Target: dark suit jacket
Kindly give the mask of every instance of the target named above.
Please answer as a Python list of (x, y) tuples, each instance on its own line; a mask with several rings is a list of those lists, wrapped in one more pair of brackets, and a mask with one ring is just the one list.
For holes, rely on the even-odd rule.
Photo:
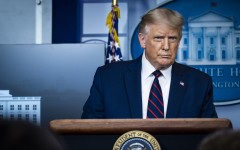
[[(106, 65), (98, 68), (94, 77), (93, 84), (90, 91), (90, 95), (83, 108), (82, 118), (106, 118), (110, 119), (119, 118), (142, 118), (142, 107), (141, 84), (141, 56), (135, 60), (119, 62)], [(169, 97), (167, 112), (166, 117), (169, 118), (215, 118), (217, 116), (213, 102), (213, 93), (212, 80), (210, 76), (198, 70), (175, 62), (172, 67), (172, 74)]]

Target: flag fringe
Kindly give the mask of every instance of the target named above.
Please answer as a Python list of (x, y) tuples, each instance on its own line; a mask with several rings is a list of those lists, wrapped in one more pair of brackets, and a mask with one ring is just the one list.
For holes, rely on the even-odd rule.
[(112, 32), (112, 30), (114, 35), (112, 35), (112, 37), (116, 43), (117, 42), (120, 46), (120, 43), (116, 29), (115, 30), (114, 25), (112, 21), (113, 21), (112, 16), (113, 18), (112, 13), (113, 10), (117, 16), (117, 18), (120, 18), (120, 11), (119, 7), (112, 7), (112, 11), (110, 12), (109, 13), (106, 20), (106, 26), (108, 26), (110, 35)]

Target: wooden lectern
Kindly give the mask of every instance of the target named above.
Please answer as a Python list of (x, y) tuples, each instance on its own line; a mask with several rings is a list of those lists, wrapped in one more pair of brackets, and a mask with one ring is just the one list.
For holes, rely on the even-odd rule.
[(67, 147), (71, 150), (80, 150), (78, 149), (94, 150), (98, 149), (105, 150), (112, 150), (114, 144), (121, 135), (129, 131), (138, 130), (146, 132), (150, 134), (156, 138), (160, 145), (162, 150), (195, 150), (202, 139), (207, 135), (216, 131), (226, 129), (231, 129), (232, 127), (231, 121), (227, 119), (63, 119), (61, 120), (54, 120), (50, 122), (50, 129), (59, 134), (62, 135), (66, 142)]

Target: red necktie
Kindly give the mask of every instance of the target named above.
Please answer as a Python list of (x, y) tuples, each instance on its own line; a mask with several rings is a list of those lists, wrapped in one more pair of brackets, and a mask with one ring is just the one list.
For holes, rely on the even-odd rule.
[(158, 77), (162, 75), (162, 73), (158, 70), (157, 70), (152, 73), (155, 77), (153, 82), (149, 96), (148, 103), (147, 114), (147, 118), (164, 118), (164, 110), (163, 99), (162, 92), (158, 79)]

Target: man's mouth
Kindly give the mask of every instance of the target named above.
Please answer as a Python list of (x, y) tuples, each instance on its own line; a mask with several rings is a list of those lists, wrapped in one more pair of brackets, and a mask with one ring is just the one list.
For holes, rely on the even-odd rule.
[(162, 58), (170, 58), (170, 55), (158, 55)]

